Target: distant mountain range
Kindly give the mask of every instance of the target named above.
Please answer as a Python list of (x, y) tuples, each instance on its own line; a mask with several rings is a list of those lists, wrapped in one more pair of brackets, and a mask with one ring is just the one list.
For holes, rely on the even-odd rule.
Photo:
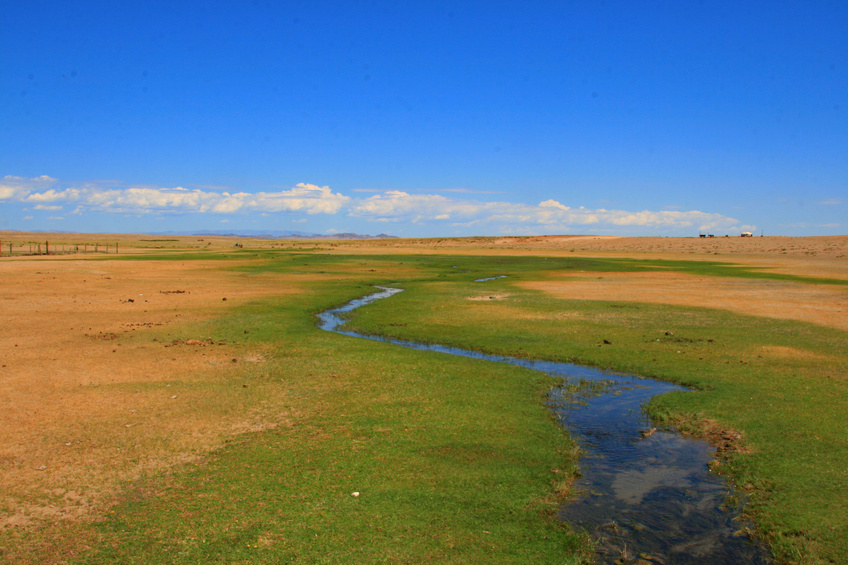
[(158, 232), (150, 235), (216, 236), (214, 237), (242, 237), (272, 239), (383, 239), (398, 237), (385, 234), (380, 234), (375, 236), (352, 233), (326, 234), (318, 234), (284, 230), (236, 230), (232, 231), (220, 230), (211, 230), (207, 231), (185, 232), (170, 231), (164, 232)]

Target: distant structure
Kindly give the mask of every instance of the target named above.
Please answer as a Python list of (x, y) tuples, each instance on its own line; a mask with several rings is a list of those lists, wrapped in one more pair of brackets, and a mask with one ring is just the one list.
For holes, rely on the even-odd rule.
[(740, 237), (753, 237), (753, 233), (749, 231), (746, 231), (741, 233)]

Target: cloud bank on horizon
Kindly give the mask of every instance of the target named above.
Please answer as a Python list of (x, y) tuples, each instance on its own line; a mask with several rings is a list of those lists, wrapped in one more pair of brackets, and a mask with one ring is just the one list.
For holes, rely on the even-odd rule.
[[(68, 184), (46, 175), (30, 178), (7, 175), (0, 180), (0, 204), (18, 206), (22, 219), (31, 218), (36, 211), (64, 214), (50, 216), (56, 229), (66, 231), (86, 231), (78, 226), (85, 217), (93, 214), (108, 215), (114, 218), (196, 216), (221, 223), (244, 222), (255, 216), (293, 215), (296, 223), (316, 214), (337, 219), (339, 227), (347, 220), (359, 220), (372, 225), (393, 224), (394, 230), (381, 226), (379, 231), (396, 231), (404, 236), (408, 225), (424, 227), (431, 233), (450, 233), (454, 235), (489, 235), (496, 234), (535, 235), (584, 232), (635, 235), (643, 233), (670, 235), (691, 235), (696, 231), (726, 232), (757, 229), (725, 214), (698, 211), (654, 210), (631, 211), (572, 207), (551, 198), (537, 204), (480, 200), (450, 197), (439, 194), (413, 194), (399, 190), (386, 190), (367, 197), (352, 197), (315, 184), (303, 183), (273, 192), (248, 192), (176, 187), (121, 187), (112, 183)], [(328, 228), (327, 233), (350, 230)], [(70, 230), (60, 228), (66, 219)], [(463, 193), (453, 188), (451, 193)]]

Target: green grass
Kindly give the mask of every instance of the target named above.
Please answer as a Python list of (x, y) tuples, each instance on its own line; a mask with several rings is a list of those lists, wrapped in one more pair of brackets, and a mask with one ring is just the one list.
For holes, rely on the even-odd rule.
[[(496, 354), (574, 362), (681, 383), (698, 389), (696, 393), (674, 393), (655, 399), (649, 408), (656, 419), (697, 426), (700, 419), (709, 418), (728, 428), (742, 431), (750, 453), (729, 455), (722, 468), (740, 484), (754, 485), (747, 508), (760, 524), (761, 532), (783, 560), (810, 563), (839, 563), (848, 561), (848, 514), (843, 501), (848, 500), (848, 454), (846, 377), (848, 373), (848, 333), (811, 324), (738, 315), (724, 311), (638, 303), (564, 300), (513, 287), (507, 278), (485, 284), (434, 282), (410, 284), (408, 291), (365, 309), (352, 322), (361, 331), (479, 350)], [(505, 300), (468, 301), (470, 295), (510, 293)]]
[[(209, 455), (206, 462), (129, 484), (122, 501), (87, 537), (91, 549), (73, 563), (383, 563), (580, 562), (591, 554), (586, 540), (553, 517), (575, 471), (576, 448), (544, 406), (550, 378), (518, 368), (424, 352), (322, 332), (313, 327), (315, 313), (368, 293), (372, 283), (400, 282), (407, 291), (356, 313), (351, 323), (363, 331), (516, 356), (576, 362), (688, 384), (699, 392), (670, 394), (655, 400), (649, 408), (657, 418), (677, 422), (709, 418), (743, 433), (750, 454), (732, 454), (721, 466), (739, 483), (754, 486), (748, 508), (778, 555), (787, 562), (834, 563), (848, 562), (848, 475), (846, 379), (848, 372), (848, 334), (808, 324), (737, 315), (722, 311), (620, 302), (562, 300), (514, 286), (513, 281), (545, 279), (563, 271), (608, 271), (673, 270), (704, 275), (778, 279), (810, 284), (843, 282), (790, 276), (715, 262), (523, 257), (421, 256), (341, 256), (321, 252), (247, 251), (164, 255), (169, 259), (212, 258), (253, 260), (239, 271), (287, 275), (320, 274), (300, 295), (247, 305), (196, 332), (250, 350), (261, 350), (269, 362), (244, 374), (245, 390), (277, 428), (248, 435)], [(505, 300), (468, 301), (467, 296), (508, 292)], [(776, 355), (777, 348), (793, 348), (807, 356)], [(507, 279), (474, 284), (476, 278), (509, 274)]]
[(251, 434), (210, 455), (206, 464), (137, 483), (98, 529), (90, 544), (99, 548), (80, 557), (77, 563), (276, 563), (298, 561), (310, 563), (479, 562), (525, 563), (531, 561), (578, 563), (588, 550), (587, 542), (553, 517), (574, 468), (573, 445), (543, 405), (552, 380), (534, 372), (467, 359), (433, 355), (323, 332), (313, 326), (312, 313), (369, 291), (368, 287), (320, 283), (296, 301), (279, 300), (253, 304), (203, 330), (203, 334), (240, 343), (244, 347), (261, 347), (273, 363), (246, 381), (251, 394), (270, 402), (285, 415), (284, 424), (273, 430)]

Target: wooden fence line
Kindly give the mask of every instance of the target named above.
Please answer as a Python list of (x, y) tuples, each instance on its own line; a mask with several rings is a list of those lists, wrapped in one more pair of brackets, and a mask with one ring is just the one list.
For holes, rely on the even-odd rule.
[[(7, 246), (8, 252), (4, 253), (3, 241), (0, 239), (0, 257), (47, 255), (56, 255), (77, 254), (81, 252), (85, 254), (89, 253), (89, 243), (75, 244), (69, 244), (70, 249), (66, 249), (66, 244), (61, 244), (61, 252), (54, 243), (52, 252), (48, 239), (43, 242), (44, 246), (42, 250), (42, 242), (18, 242), (8, 241)], [(110, 244), (106, 242), (104, 251), (99, 242), (93, 244), (94, 248), (93, 253), (110, 253)], [(112, 253), (119, 254), (119, 245), (116, 241)], [(28, 250), (24, 250), (25, 246)]]

